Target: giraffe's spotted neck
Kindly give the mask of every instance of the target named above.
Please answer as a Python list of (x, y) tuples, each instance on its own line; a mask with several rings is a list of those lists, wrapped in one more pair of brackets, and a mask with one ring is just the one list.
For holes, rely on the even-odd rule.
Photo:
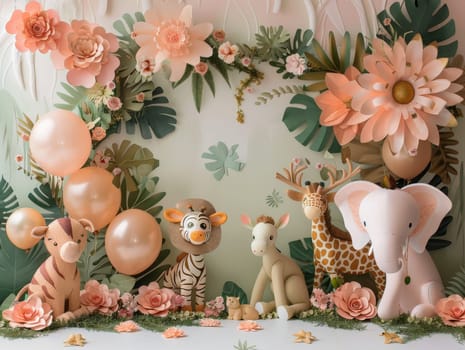
[(325, 215), (324, 214), (312, 220), (312, 238), (314, 241), (317, 240), (322, 240), (326, 241), (328, 238), (327, 234), (328, 232), (328, 227), (325, 219)]

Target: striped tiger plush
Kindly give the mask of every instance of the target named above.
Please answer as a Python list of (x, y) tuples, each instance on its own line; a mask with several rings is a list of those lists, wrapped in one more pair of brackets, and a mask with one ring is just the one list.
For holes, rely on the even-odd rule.
[[(164, 286), (175, 290), (185, 299), (184, 310), (191, 310), (194, 303), (196, 311), (202, 311), (204, 306), (206, 283), (206, 268), (203, 254), (197, 254), (195, 249), (189, 249), (189, 245), (185, 245), (183, 249), (188, 252), (180, 258), (177, 263), (170, 267), (164, 274)], [(189, 212), (184, 214), (181, 210), (173, 208), (165, 210), (163, 214), (165, 219), (174, 224), (179, 225), (178, 231), (177, 235), (181, 236), (183, 240), (191, 246), (196, 247), (208, 244), (212, 234), (212, 228), (218, 227), (227, 221), (227, 214), (220, 212), (215, 212), (210, 215), (205, 214), (205, 207), (196, 212), (190, 205)]]
[(42, 300), (50, 305), (53, 312), (54, 319), (65, 321), (88, 313), (86, 309), (80, 305), (80, 274), (76, 264), (87, 244), (87, 231), (93, 231), (93, 226), (88, 220), (84, 219), (77, 220), (70, 218), (61, 218), (55, 220), (47, 226), (42, 226), (34, 227), (31, 233), (33, 237), (44, 239), (44, 243), (51, 256), (44, 261), (34, 274), (30, 283), (23, 287), (18, 293), (16, 297), (16, 302), (27, 291), (29, 296), (34, 295), (40, 296)]

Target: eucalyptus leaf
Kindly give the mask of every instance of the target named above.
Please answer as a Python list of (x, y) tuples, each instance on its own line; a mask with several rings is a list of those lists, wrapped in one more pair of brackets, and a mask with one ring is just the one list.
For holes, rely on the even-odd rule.
[(302, 94), (297, 94), (291, 99), (290, 103), (297, 106), (286, 107), (282, 120), (290, 132), (297, 132), (295, 139), (304, 146), (308, 146), (311, 150), (319, 152), (327, 150), (331, 153), (339, 153), (341, 148), (334, 135), (331, 127), (322, 126), (319, 122), (321, 111), (314, 101), (313, 97)]
[(192, 74), (192, 92), (194, 100), (195, 105), (197, 112), (200, 112), (203, 94), (203, 80), (201, 75), (197, 73), (193, 73), (195, 74)]
[(239, 285), (232, 281), (226, 281), (223, 286), (222, 294), (225, 304), (228, 296), (237, 297), (239, 297), (239, 300), (241, 304), (248, 304), (248, 298), (246, 294), (242, 288)]

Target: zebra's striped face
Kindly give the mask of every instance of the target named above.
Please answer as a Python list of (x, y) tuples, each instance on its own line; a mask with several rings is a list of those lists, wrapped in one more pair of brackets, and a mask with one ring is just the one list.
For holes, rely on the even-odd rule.
[(190, 212), (185, 214), (180, 224), (180, 230), (182, 235), (185, 240), (195, 245), (201, 245), (205, 243), (209, 240), (211, 232), (211, 223), (209, 217), (205, 214), (201, 212)]

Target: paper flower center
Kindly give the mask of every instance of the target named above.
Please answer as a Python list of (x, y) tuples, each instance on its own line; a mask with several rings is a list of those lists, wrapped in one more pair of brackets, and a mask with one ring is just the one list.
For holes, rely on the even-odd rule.
[(191, 45), (190, 35), (188, 27), (186, 27), (185, 23), (179, 20), (169, 20), (162, 23), (159, 28), (155, 40), (160, 50), (165, 51), (169, 54), (169, 57), (180, 57), (184, 56), (189, 53), (189, 48)]
[(392, 96), (395, 101), (400, 104), (407, 104), (409, 103), (414, 99), (415, 95), (415, 90), (413, 86), (410, 82), (403, 80), (398, 80), (394, 85), (392, 89)]

